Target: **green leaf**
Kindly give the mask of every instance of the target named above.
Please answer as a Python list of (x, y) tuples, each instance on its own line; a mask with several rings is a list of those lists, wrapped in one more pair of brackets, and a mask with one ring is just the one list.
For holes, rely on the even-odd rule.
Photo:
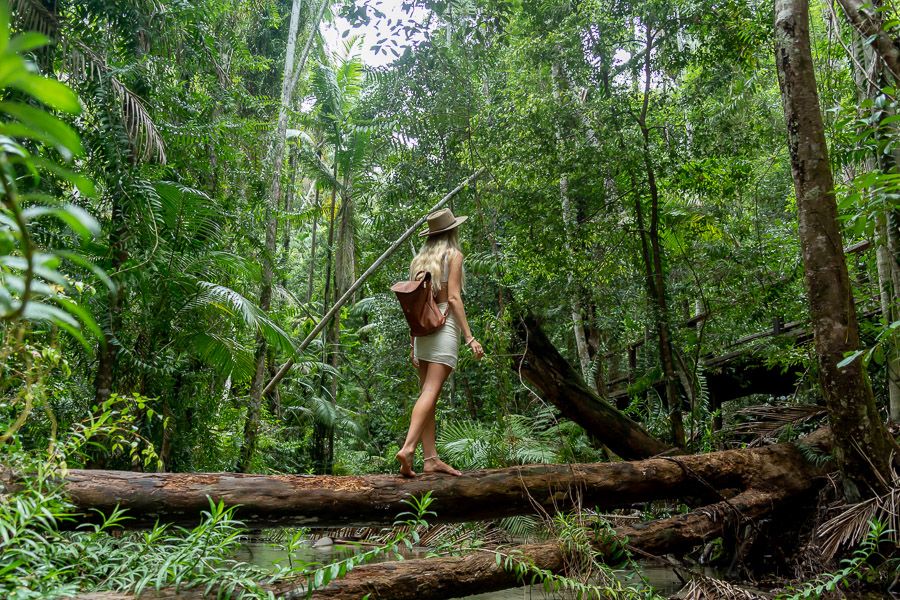
[(78, 206), (72, 205), (68, 205), (64, 207), (57, 207), (39, 206), (26, 209), (23, 213), (26, 219), (30, 220), (49, 215), (55, 217), (69, 226), (69, 228), (85, 241), (89, 240), (100, 234), (101, 229), (100, 225), (94, 217)]
[(26, 320), (50, 322), (65, 330), (79, 341), (88, 349), (90, 348), (80, 331), (79, 323), (74, 317), (59, 308), (36, 301), (32, 300), (26, 304), (22, 318)]
[(854, 362), (854, 361), (865, 353), (865, 350), (857, 350), (846, 357), (838, 363), (837, 368), (845, 368)]
[(14, 37), (9, 44), (8, 49), (9, 52), (20, 53), (28, 52), (35, 49), (48, 45), (51, 40), (46, 36), (36, 32), (25, 32)]
[(9, 6), (8, 2), (0, 2), (0, 52), (6, 52), (8, 48), (10, 37), (10, 21)]
[(79, 114), (81, 110), (81, 105), (75, 92), (60, 82), (55, 80), (32, 74), (28, 74), (9, 82), (10, 86), (30, 95), (51, 108), (71, 114)]
[(54, 162), (40, 157), (35, 157), (34, 162), (37, 166), (52, 173), (58, 177), (71, 183), (76, 187), (81, 194), (87, 197), (96, 197), (96, 190), (92, 181), (88, 178)]
[(77, 303), (65, 298), (57, 297), (53, 300), (60, 305), (69, 313), (80, 320), (84, 328), (88, 330), (97, 340), (105, 340), (104, 335), (101, 329), (88, 311)]
[(56, 255), (65, 259), (94, 273), (107, 287), (111, 291), (116, 289), (116, 285), (103, 269), (98, 265), (91, 262), (79, 254), (70, 251), (62, 250), (57, 250)]
[(85, 153), (79, 136), (72, 128), (62, 121), (41, 109), (17, 102), (0, 102), (0, 112), (4, 112), (16, 118), (35, 132), (42, 134), (45, 139), (49, 139), (59, 152), (68, 160), (75, 156), (81, 156)]
[(900, 121), (900, 115), (891, 115), (880, 120), (878, 125), (886, 125)]

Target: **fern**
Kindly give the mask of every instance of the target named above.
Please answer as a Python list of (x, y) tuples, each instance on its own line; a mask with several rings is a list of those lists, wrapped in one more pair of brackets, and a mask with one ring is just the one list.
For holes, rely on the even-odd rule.
[(799, 442), (793, 443), (803, 456), (805, 460), (816, 467), (820, 467), (826, 465), (832, 458), (831, 453), (823, 452), (816, 447), (807, 445)]

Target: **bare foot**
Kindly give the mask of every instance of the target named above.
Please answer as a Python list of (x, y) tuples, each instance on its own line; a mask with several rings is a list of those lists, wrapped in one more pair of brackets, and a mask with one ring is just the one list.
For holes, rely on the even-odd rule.
[(446, 473), (455, 476), (461, 476), (462, 473), (458, 470), (440, 460), (440, 459), (435, 458), (425, 461), (424, 470), (427, 473)]
[(400, 472), (404, 477), (412, 478), (416, 476), (416, 473), (412, 470), (413, 452), (403, 452), (402, 449), (396, 453), (395, 458), (401, 463)]

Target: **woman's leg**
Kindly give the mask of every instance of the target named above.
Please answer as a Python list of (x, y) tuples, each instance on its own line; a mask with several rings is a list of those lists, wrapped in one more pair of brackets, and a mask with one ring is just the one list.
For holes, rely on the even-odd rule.
[(426, 418), (425, 424), (421, 435), (421, 439), (425, 461), (424, 468), (424, 472), (444, 472), (456, 476), (460, 476), (461, 472), (439, 459), (436, 447), (436, 403)]
[(435, 419), (436, 407), (433, 407), (427, 418), (422, 433), (421, 438), (425, 460), (424, 467), (424, 472), (441, 472), (450, 474), (456, 476), (460, 476), (461, 472), (439, 459), (437, 454), (436, 443), (436, 423)]
[(429, 362), (427, 361), (419, 361), (417, 369), (418, 373), (420, 388), (420, 393), (424, 385), (428, 368)]
[(408, 477), (416, 475), (412, 469), (412, 464), (416, 446), (423, 433), (426, 423), (429, 418), (433, 421), (434, 409), (441, 390), (442, 385), (453, 369), (449, 366), (438, 363), (430, 363), (426, 361), (420, 361), (420, 377), (424, 366), (425, 376), (421, 383), (420, 395), (413, 409), (409, 429), (403, 446), (396, 455), (401, 464), (401, 474)]

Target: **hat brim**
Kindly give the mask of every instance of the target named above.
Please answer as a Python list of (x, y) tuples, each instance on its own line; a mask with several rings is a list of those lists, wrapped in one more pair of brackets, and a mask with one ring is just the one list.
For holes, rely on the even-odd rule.
[(419, 237), (424, 237), (432, 235), (436, 235), (444, 232), (449, 231), (457, 227), (462, 223), (467, 220), (468, 216), (458, 216), (460, 217), (455, 217), (454, 222), (450, 225), (446, 227), (436, 231), (428, 230), (418, 233)]

